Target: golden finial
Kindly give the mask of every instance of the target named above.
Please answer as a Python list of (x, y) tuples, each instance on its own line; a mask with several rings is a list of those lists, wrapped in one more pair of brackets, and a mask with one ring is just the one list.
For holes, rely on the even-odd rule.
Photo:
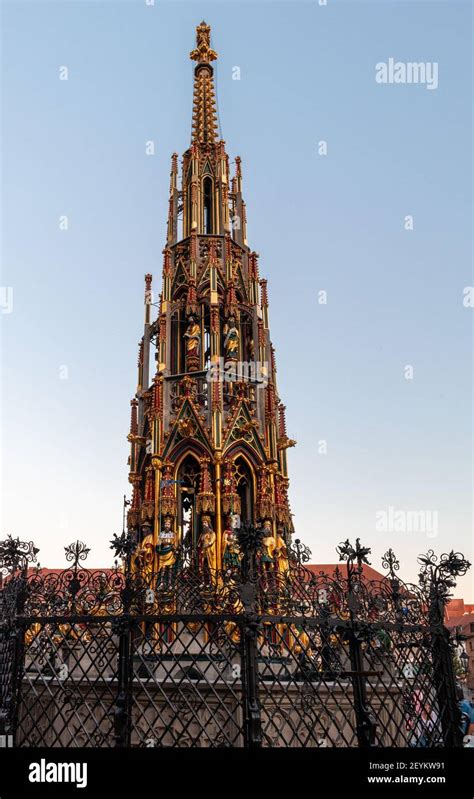
[(210, 34), (211, 28), (204, 20), (196, 28), (196, 47), (190, 54), (190, 58), (195, 61), (201, 63), (208, 63), (217, 59), (217, 53), (210, 46)]

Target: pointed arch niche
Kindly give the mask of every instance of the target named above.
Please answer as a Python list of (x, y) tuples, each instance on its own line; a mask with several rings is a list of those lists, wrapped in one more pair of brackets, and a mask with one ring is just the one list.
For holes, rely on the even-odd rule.
[(177, 526), (180, 540), (190, 547), (191, 551), (195, 553), (198, 534), (198, 520), (196, 510), (196, 499), (199, 489), (200, 467), (199, 461), (197, 457), (194, 453), (187, 453), (180, 462), (176, 470), (177, 522)]
[(243, 455), (239, 455), (235, 458), (234, 465), (234, 470), (236, 490), (240, 499), (241, 511), (240, 515), (241, 523), (254, 523), (255, 519), (255, 491), (256, 487), (254, 470), (247, 458)]
[(213, 209), (213, 195), (214, 191), (212, 178), (207, 175), (203, 178), (202, 185), (203, 209), (202, 221), (203, 219), (203, 234), (212, 234), (214, 231), (213, 216), (214, 207)]

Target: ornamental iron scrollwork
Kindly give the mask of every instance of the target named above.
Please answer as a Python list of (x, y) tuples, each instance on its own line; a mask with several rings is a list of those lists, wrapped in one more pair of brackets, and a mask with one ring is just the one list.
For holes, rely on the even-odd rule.
[(311, 550), (307, 546), (302, 543), (300, 539), (295, 539), (294, 543), (289, 546), (288, 549), (289, 556), (296, 564), (302, 565), (309, 562), (311, 557)]
[(129, 566), (131, 557), (137, 548), (137, 543), (135, 538), (131, 532), (123, 530), (120, 535), (114, 534), (113, 538), (110, 542), (110, 549), (112, 549), (114, 553), (115, 561), (122, 560)]
[(349, 539), (340, 543), (336, 550), (339, 555), (340, 561), (346, 561), (347, 567), (348, 575), (361, 574), (363, 569), (363, 564), (370, 565), (370, 562), (367, 557), (371, 552), (371, 548), (362, 546), (358, 537), (356, 540), (355, 547), (350, 543)]
[(6, 539), (0, 542), (0, 575), (6, 576), (17, 572), (26, 570), (29, 564), (37, 562), (36, 556), (39, 551), (32, 541), (26, 542), (21, 541), (18, 537), (16, 539), (9, 535)]
[[(19, 546), (12, 538), (2, 552), (10, 571), (0, 591), (3, 622), (0, 628), (0, 720), (4, 730), (16, 725), (16, 745), (75, 745), (70, 737), (71, 707), (82, 718), (93, 695), (96, 709), (81, 725), (80, 745), (295, 746), (418, 746), (459, 745), (453, 660), (459, 637), (448, 635), (441, 614), (457, 578), (466, 573), (470, 563), (459, 553), (420, 555), (421, 575), (417, 586), (399, 578), (400, 563), (391, 549), (382, 556), (384, 574), (371, 580), (363, 565), (368, 564), (369, 548), (345, 541), (337, 548), (345, 569), (308, 569), (309, 553), (301, 542), (287, 543), (282, 558), (270, 557), (268, 528), (243, 525), (237, 535), (240, 557), (232, 569), (202, 574), (188, 542), (180, 547), (171, 573), (143, 571), (135, 554), (134, 539), (117, 534), (110, 543), (117, 562), (111, 569), (88, 569), (84, 564), (90, 549), (79, 540), (65, 549), (69, 567), (57, 573), (38, 568), (25, 572), (25, 566), (38, 552), (32, 544)], [(431, 718), (429, 736), (421, 720)]]
[(399, 570), (400, 564), (393, 550), (391, 548), (382, 556), (382, 568), (388, 571), (390, 577), (394, 578), (396, 577), (395, 573)]
[(90, 549), (82, 542), (77, 540), (64, 548), (66, 560), (72, 563), (72, 567), (75, 571), (79, 568), (79, 564), (87, 559)]
[(256, 553), (260, 546), (265, 532), (262, 529), (251, 524), (243, 523), (238, 529), (238, 540), (242, 552), (247, 553)]
[(438, 557), (431, 548), (427, 553), (418, 556), (418, 562), (421, 566), (419, 574), (419, 583), (421, 588), (429, 594), (435, 593), (442, 604), (445, 604), (452, 595), (452, 590), (456, 584), (456, 578), (464, 576), (470, 567), (470, 562), (460, 553), (452, 550), (448, 553), (444, 553)]

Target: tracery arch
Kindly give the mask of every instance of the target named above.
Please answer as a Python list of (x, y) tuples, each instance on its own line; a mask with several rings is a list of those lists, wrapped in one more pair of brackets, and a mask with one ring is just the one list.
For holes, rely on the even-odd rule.
[(212, 234), (214, 231), (214, 221), (213, 217), (214, 213), (213, 192), (214, 192), (213, 180), (209, 176), (205, 176), (202, 182), (203, 212), (202, 218), (203, 220), (203, 230), (204, 234)]
[(234, 473), (236, 490), (240, 500), (240, 517), (241, 523), (255, 523), (256, 485), (255, 472), (250, 462), (242, 452), (234, 459)]
[(195, 552), (198, 533), (198, 521), (196, 509), (196, 500), (199, 489), (200, 466), (198, 457), (194, 452), (188, 451), (177, 463), (175, 472), (176, 488), (176, 522), (179, 541), (185, 545), (191, 552)]

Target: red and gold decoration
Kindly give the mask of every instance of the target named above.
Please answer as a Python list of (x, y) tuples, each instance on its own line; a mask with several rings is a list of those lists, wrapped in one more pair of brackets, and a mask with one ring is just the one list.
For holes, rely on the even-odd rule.
[(171, 461), (165, 461), (163, 465), (163, 476), (161, 482), (161, 500), (160, 507), (162, 515), (166, 517), (167, 516), (174, 517), (176, 512), (176, 508), (175, 485), (173, 477), (173, 465)]
[(257, 518), (261, 520), (273, 519), (274, 515), (274, 509), (275, 505), (273, 493), (270, 482), (269, 471), (266, 466), (261, 466), (259, 472), (257, 502)]
[(140, 518), (142, 523), (152, 522), (154, 517), (154, 506), (155, 502), (154, 491), (154, 487), (155, 475), (153, 466), (151, 464), (146, 467), (146, 471), (144, 495), (144, 499), (140, 511)]
[(149, 563), (152, 541), (155, 567), (165, 584), (183, 563), (181, 550), (184, 546), (190, 561), (206, 572), (205, 584), (212, 585), (211, 573), (236, 570), (245, 553), (239, 550), (237, 529), (243, 522), (266, 527), (262, 563), (265, 570), (286, 571), (286, 548), (293, 530), (288, 498), (287, 450), (294, 442), (287, 437), (285, 410), (278, 392), (275, 355), (269, 331), (269, 288), (261, 273), (258, 255), (248, 247), (241, 158), (236, 157), (233, 175), (224, 142), (219, 139), (213, 64), (218, 55), (211, 45), (211, 29), (204, 21), (196, 28), (196, 45), (190, 55), (195, 68), (191, 144), (180, 160), (175, 152), (171, 157), (167, 235), (163, 255), (162, 285), (157, 317), (153, 319), (152, 275), (145, 275), (144, 333), (139, 343), (138, 385), (131, 409), (129, 476), (133, 491), (127, 519), (139, 545), (147, 538), (135, 563)]
[(236, 514), (240, 515), (241, 511), (241, 505), (240, 498), (236, 489), (235, 470), (235, 466), (232, 459), (228, 459), (224, 464), (223, 492), (222, 499), (222, 510), (224, 514)]
[(201, 467), (200, 484), (200, 490), (197, 496), (196, 507), (197, 513), (209, 514), (210, 513), (215, 514), (215, 496), (212, 488), (212, 484), (209, 467), (210, 461), (210, 457), (202, 457), (200, 460)]

